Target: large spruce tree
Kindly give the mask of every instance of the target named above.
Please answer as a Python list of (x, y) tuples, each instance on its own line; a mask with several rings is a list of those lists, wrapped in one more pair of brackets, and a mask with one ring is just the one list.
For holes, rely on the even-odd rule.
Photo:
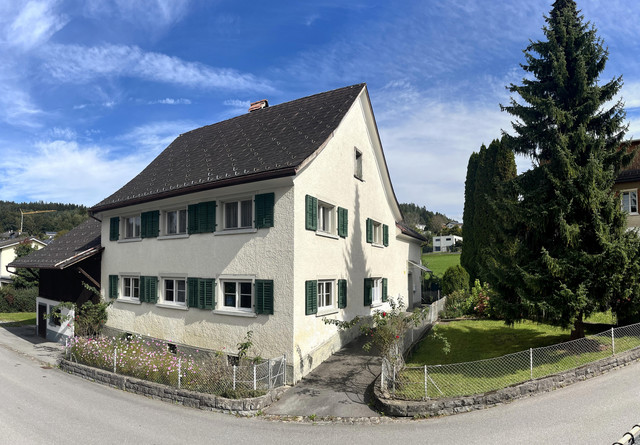
[(621, 76), (601, 84), (599, 77), (605, 67), (607, 51), (593, 26), (585, 22), (573, 0), (556, 0), (543, 28), (546, 40), (531, 42), (525, 51), (526, 64), (521, 65), (527, 74), (520, 85), (510, 85), (509, 90), (518, 95), (502, 108), (517, 119), (512, 123), (515, 135), (504, 135), (504, 143), (515, 152), (531, 157), (533, 167), (513, 181), (512, 193), (517, 199), (505, 200), (500, 205), (506, 226), (501, 229), (510, 242), (495, 254), (492, 266), (492, 282), (500, 291), (499, 307), (509, 323), (527, 317), (574, 328), (574, 336), (583, 336), (582, 319), (593, 312), (608, 308), (617, 299), (635, 299), (638, 294), (638, 241), (636, 235), (625, 233), (625, 217), (612, 187), (617, 174), (633, 153), (621, 148), (625, 131), (625, 114), (621, 101), (611, 104), (622, 85)]
[(476, 278), (478, 273), (477, 264), (477, 253), (475, 235), (475, 190), (476, 176), (478, 168), (479, 154), (474, 151), (469, 158), (465, 183), (465, 199), (463, 213), (463, 221), (462, 234), (464, 242), (460, 258), (460, 263), (469, 274), (472, 281)]

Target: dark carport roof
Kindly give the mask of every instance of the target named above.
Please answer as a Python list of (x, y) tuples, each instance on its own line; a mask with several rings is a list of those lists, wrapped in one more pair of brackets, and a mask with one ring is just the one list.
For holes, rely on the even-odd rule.
[(266, 179), (293, 175), (303, 162), (324, 144), (336, 129), (364, 87), (364, 83), (318, 94), (261, 109), (221, 122), (196, 129), (179, 136), (139, 174), (123, 187), (93, 207), (91, 211), (96, 212), (203, 190)]
[(8, 267), (27, 268), (56, 269), (63, 269), (98, 253), (102, 250), (101, 243), (101, 223), (93, 218), (89, 219), (67, 233), (41, 249), (32, 252), (28, 255), (18, 258), (9, 264)]

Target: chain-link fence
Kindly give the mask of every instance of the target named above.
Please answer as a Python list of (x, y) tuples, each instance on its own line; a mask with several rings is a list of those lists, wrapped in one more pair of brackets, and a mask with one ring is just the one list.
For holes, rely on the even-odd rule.
[(258, 396), (270, 389), (284, 385), (286, 381), (286, 356), (266, 360), (260, 359), (240, 359), (213, 350), (199, 349), (189, 352), (182, 351), (177, 345), (158, 340), (135, 336), (122, 338), (106, 337), (94, 338), (76, 337), (68, 341), (65, 348), (65, 359), (113, 372), (179, 388), (220, 395), (233, 398)]
[(512, 385), (566, 371), (640, 346), (640, 323), (624, 327), (614, 328), (595, 335), (546, 347), (535, 348), (495, 358), (471, 362), (441, 365), (409, 366), (397, 366), (383, 359), (381, 382), (382, 389), (394, 397), (407, 400), (421, 400), (433, 398), (471, 395), (504, 388)]

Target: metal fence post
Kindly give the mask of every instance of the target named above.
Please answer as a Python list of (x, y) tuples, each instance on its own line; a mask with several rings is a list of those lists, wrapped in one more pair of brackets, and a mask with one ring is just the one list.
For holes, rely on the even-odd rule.
[(385, 359), (383, 358), (381, 365), (381, 390), (384, 391), (385, 389)]
[(615, 355), (615, 342), (614, 329), (612, 326), (611, 330), (611, 334), (612, 348), (612, 355)]
[(428, 398), (428, 376), (427, 365), (425, 365), (424, 368), (424, 385), (425, 395), (425, 399)]
[(271, 360), (269, 359), (267, 360), (268, 368), (268, 389), (272, 389), (273, 388), (272, 379)]
[(256, 371), (256, 366), (254, 363), (253, 368), (253, 389), (256, 390), (257, 388)]
[(233, 365), (233, 390), (237, 389), (236, 388), (236, 365)]
[(530, 348), (530, 379), (533, 380), (533, 350), (534, 349)]
[(283, 385), (286, 385), (286, 354), (287, 353), (283, 354), (283, 365), (284, 363), (283, 370)]
[(113, 372), (116, 373), (117, 373), (116, 365), (117, 363), (117, 348), (118, 347), (114, 348), (113, 363)]
[(177, 370), (178, 374), (178, 383), (177, 383), (179, 390), (181, 387), (181, 358), (179, 358), (178, 362), (178, 366)]
[(392, 392), (395, 396), (396, 378), (396, 366), (394, 362), (393, 367), (393, 373), (392, 388)]

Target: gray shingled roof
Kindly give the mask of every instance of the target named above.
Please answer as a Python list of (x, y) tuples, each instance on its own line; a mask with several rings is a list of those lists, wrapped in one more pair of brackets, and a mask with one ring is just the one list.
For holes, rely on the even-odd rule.
[(10, 267), (25, 268), (58, 269), (63, 269), (98, 253), (102, 250), (101, 243), (101, 223), (93, 218), (89, 219), (59, 238), (53, 241), (46, 246), (23, 257), (18, 258), (9, 264)]
[(403, 221), (398, 221), (397, 223), (396, 221), (396, 226), (400, 229), (403, 234), (410, 236), (424, 242), (428, 240), (422, 235), (418, 232), (413, 229), (407, 224)]
[(225, 121), (196, 129), (179, 136), (139, 174), (119, 190), (93, 207), (91, 211), (95, 212), (197, 191), (295, 174), (297, 168), (329, 138), (366, 84), (359, 84), (310, 96), (285, 103), (260, 109)]

